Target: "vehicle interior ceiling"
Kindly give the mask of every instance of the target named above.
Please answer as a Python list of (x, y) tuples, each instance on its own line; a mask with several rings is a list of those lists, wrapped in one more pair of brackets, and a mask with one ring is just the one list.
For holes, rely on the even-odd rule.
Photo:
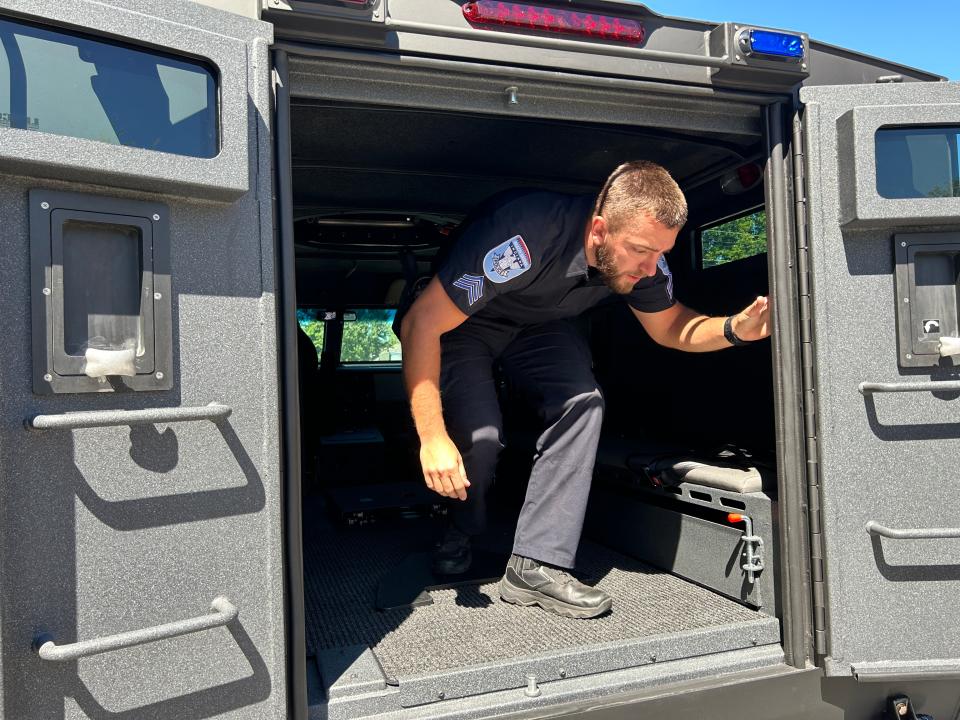
[[(754, 162), (762, 165), (762, 140), (741, 135), (578, 123), (295, 99), (291, 111), (298, 317), (304, 329), (310, 321), (323, 322), (324, 340), (301, 331), (301, 424), (305, 493), (304, 528), (334, 520), (373, 533), (380, 515), (412, 516), (418, 503), (429, 517), (442, 512), (435, 498), (385, 491), (382, 503), (373, 488), (405, 483), (421, 488), (417, 442), (403, 390), (398, 357), (391, 349), (357, 362), (340, 362), (340, 344), (365, 311), (395, 308), (408, 278), (430, 278), (434, 257), (448, 244), (451, 232), (473, 207), (499, 190), (527, 187), (586, 194), (596, 193), (611, 170), (626, 160), (649, 159), (664, 165), (685, 189), (691, 216), (669, 257), (677, 299), (708, 315), (725, 315), (738, 311), (768, 290), (766, 253), (704, 268), (699, 229), (763, 210), (763, 183), (750, 177), (746, 190), (737, 169)], [(603, 437), (629, 443), (663, 442), (709, 453), (726, 446), (743, 449), (773, 472), (774, 414), (769, 341), (716, 353), (687, 354), (661, 348), (651, 342), (623, 302), (598, 306), (582, 320), (594, 353), (595, 372), (607, 399)], [(520, 449), (505, 454), (497, 485), (508, 514), (518, 510), (538, 419), (525, 408), (514, 406), (504, 384), (503, 403), (507, 446)], [(315, 652), (338, 641), (307, 627)], [(328, 489), (353, 485), (353, 502), (332, 497)], [(378, 315), (381, 346), (389, 343), (389, 315)], [(596, 483), (620, 481), (599, 462)], [(318, 562), (323, 549), (305, 549), (305, 565)], [(377, 655), (386, 669), (391, 664), (381, 643)], [(356, 486), (370, 503), (365, 513)], [(380, 636), (363, 641), (376, 646)], [(710, 511), (690, 505), (689, 512)]]

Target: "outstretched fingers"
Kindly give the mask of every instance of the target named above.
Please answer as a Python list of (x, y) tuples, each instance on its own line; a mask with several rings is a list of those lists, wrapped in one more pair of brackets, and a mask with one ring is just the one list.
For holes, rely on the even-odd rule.
[(750, 318), (757, 317), (768, 309), (769, 306), (767, 297), (763, 296), (759, 296), (742, 312)]

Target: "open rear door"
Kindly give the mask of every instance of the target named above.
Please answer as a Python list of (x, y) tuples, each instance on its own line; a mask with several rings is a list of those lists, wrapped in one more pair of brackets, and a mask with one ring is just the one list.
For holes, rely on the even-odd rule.
[(960, 460), (960, 191), (958, 140), (960, 136), (960, 85), (941, 82), (803, 88), (806, 189), (814, 378), (809, 411), (816, 411), (815, 437), (808, 443), (819, 468), (811, 474), (811, 524), (814, 535), (814, 579), (818, 584), (817, 632), (819, 652), (828, 675), (853, 675), (861, 681), (960, 676), (960, 504), (957, 467)]
[(0, 0), (0, 388), (0, 716), (7, 718), (273, 718), (286, 716), (287, 700), (281, 519), (270, 119), (269, 24), (179, 0), (43, 1)]

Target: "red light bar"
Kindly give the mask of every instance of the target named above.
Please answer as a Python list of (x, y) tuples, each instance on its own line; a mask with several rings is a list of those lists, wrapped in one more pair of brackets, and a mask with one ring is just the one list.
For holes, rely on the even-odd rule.
[(473, 24), (500, 25), (578, 35), (597, 39), (637, 44), (643, 42), (645, 35), (644, 27), (634, 20), (580, 12), (489, 0), (474, 0), (463, 5), (462, 9), (464, 17)]
[(344, 5), (363, 8), (371, 6), (375, 0), (308, 0), (309, 2), (329, 6), (342, 6)]

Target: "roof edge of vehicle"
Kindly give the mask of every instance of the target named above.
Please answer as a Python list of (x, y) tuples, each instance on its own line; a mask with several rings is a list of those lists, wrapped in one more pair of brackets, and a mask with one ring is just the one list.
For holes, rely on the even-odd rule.
[(931, 71), (884, 58), (857, 51), (849, 48), (810, 38), (810, 50), (828, 51), (844, 53), (855, 57), (860, 60), (870, 60), (890, 66), (897, 67), (909, 72), (920, 75), (925, 74), (929, 76), (929, 80), (935, 82), (949, 82), (949, 78)]
[[(332, 7), (336, 2), (325, 8), (325, 3), (307, 3), (303, 0), (282, 0), (270, 6), (261, 0), (193, 0), (199, 3), (249, 16), (255, 12), (263, 19), (274, 23), (276, 40), (281, 41), (288, 39), (304, 42), (303, 33), (295, 37), (287, 37), (284, 26), (287, 19), (312, 17), (346, 29), (349, 38), (349, 26), (365, 25), (368, 32), (372, 22), (361, 22), (337, 12)], [(708, 32), (728, 23), (735, 23), (743, 27), (798, 34), (804, 34), (802, 30), (767, 26), (748, 22), (732, 21), (714, 21), (672, 16), (654, 11), (648, 5), (627, 0), (585, 0), (577, 3), (577, 7), (601, 10), (605, 8), (611, 12), (624, 12), (633, 17), (649, 17), (673, 24), (690, 26)], [(813, 64), (813, 56), (843, 56), (862, 63), (881, 66), (895, 76), (899, 71), (911, 80), (919, 81), (940, 82), (948, 81), (947, 77), (931, 71), (826, 42), (808, 36), (809, 43), (808, 54)], [(531, 0), (531, 4), (574, 5), (556, 0)], [(330, 43), (330, 36), (318, 37), (325, 43)], [(343, 34), (338, 32), (339, 40), (345, 39)], [(809, 78), (802, 84), (823, 84), (809, 82)], [(331, 10), (332, 14), (326, 15), (324, 10)], [(259, 9), (255, 8), (255, 3), (260, 5)]]

